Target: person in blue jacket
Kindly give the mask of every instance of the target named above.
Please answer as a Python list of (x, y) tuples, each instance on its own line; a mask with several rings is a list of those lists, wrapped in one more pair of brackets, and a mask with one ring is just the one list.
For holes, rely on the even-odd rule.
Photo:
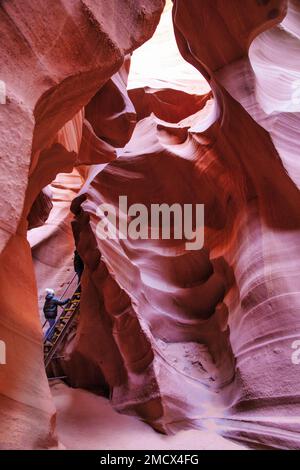
[(53, 326), (55, 324), (58, 312), (57, 311), (58, 306), (63, 306), (67, 304), (70, 300), (69, 298), (65, 300), (59, 300), (59, 299), (55, 297), (55, 292), (53, 289), (47, 288), (46, 291), (45, 303), (44, 304), (43, 310), (45, 318), (48, 321), (49, 327), (45, 335), (46, 337), (50, 330)]

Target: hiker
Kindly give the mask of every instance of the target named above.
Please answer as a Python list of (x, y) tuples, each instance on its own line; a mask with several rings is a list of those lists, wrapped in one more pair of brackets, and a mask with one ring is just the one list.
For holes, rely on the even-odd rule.
[(83, 273), (84, 268), (84, 264), (77, 250), (75, 250), (74, 253), (74, 270), (78, 277), (78, 283), (80, 283), (82, 273)]
[(65, 300), (62, 301), (55, 297), (55, 292), (53, 289), (47, 288), (46, 291), (45, 303), (44, 304), (43, 310), (45, 317), (49, 324), (49, 327), (45, 335), (46, 337), (56, 321), (57, 313), (57, 307), (66, 305), (70, 300), (69, 298)]

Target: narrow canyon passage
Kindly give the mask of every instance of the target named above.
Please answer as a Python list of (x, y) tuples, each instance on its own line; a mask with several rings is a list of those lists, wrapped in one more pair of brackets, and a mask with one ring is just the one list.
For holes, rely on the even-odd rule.
[(152, 449), (300, 449), (300, 353), (300, 210), (298, 141), (300, 132), (300, 5), (298, 0), (215, 0), (123, 0), (54, 0), (50, 10), (45, 0), (11, 1), (0, 3), (0, 30), (7, 40), (1, 47), (0, 91), (6, 90), (0, 105), (1, 139), (0, 179), (2, 184), (0, 234), (0, 340), (6, 357), (0, 360), (0, 449), (18, 449)]

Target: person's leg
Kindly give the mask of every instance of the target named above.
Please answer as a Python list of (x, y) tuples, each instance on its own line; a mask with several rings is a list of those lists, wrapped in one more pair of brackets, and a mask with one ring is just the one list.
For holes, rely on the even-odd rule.
[(45, 337), (46, 337), (55, 323), (55, 319), (48, 319), (47, 322), (48, 320), (49, 327), (47, 331), (46, 332)]

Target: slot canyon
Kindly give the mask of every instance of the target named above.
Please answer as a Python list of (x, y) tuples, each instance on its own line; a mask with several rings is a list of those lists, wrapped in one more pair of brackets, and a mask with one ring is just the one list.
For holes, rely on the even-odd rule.
[[(0, 0), (0, 143), (0, 449), (127, 449), (300, 449), (300, 0), (45, 0)], [(109, 230), (99, 230), (107, 208), (115, 208), (118, 223), (133, 221), (141, 205), (150, 213), (154, 205), (204, 207), (203, 243), (188, 250), (187, 232), (176, 238), (175, 214), (170, 219), (170, 237), (163, 236), (160, 218), (155, 237), (149, 237), (141, 225), (134, 236), (109, 236)], [(53, 289), (57, 299), (70, 299), (66, 306), (58, 306), (57, 322), (50, 329), (44, 313), (45, 290)], [(84, 267), (78, 278), (74, 272), (74, 250)], [(125, 216), (118, 204), (124, 195), (130, 211)]]

